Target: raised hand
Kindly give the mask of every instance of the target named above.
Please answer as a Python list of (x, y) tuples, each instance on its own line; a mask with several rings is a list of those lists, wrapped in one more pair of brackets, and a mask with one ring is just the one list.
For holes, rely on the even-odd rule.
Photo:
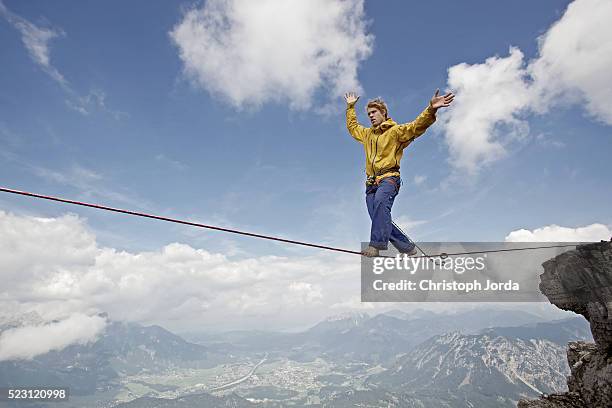
[(349, 92), (344, 95), (344, 98), (347, 104), (351, 104), (356, 103), (360, 96), (353, 92)]
[(435, 93), (430, 102), (430, 106), (435, 109), (437, 109), (443, 107), (449, 107), (452, 102), (455, 96), (452, 92), (447, 93), (446, 95), (440, 96), (439, 95), (439, 89), (436, 89)]

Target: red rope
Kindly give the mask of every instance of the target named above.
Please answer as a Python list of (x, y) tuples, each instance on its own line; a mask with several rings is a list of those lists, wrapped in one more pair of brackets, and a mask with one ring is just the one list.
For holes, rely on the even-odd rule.
[(0, 191), (10, 193), (37, 198), (71, 204), (94, 208), (109, 211), (131, 215), (159, 220), (197, 227), (237, 234), (276, 241), (328, 250), (360, 255), (360, 252), (339, 248), (286, 239), (270, 236), (231, 229), (208, 225), (171, 218), (115, 208), (111, 207), (60, 198), (11, 189), (0, 187)]
[[(361, 252), (334, 247), (326, 246), (276, 237), (208, 225), (176, 219), (154, 215), (116, 208), (55, 197), (0, 187), (0, 191), (3, 192), (38, 198), (48, 200), (77, 205), (137, 216), (192, 226), (220, 231), (276, 241), (292, 244), (358, 255), (362, 255)], [(483, 253), (506, 252), (550, 248), (555, 248), (577, 246), (574, 244), (569, 244), (565, 245), (557, 245), (517, 248), (454, 253), (447, 254), (443, 253), (436, 255), (428, 255), (424, 253), (420, 256), (413, 256), (416, 258), (429, 258), (440, 257), (444, 258), (450, 256)], [(395, 258), (391, 256), (381, 256), (387, 258)]]

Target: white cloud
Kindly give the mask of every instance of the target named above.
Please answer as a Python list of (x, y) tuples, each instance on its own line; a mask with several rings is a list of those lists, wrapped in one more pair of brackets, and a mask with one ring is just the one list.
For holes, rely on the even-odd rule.
[(608, 102), (612, 96), (612, 39), (612, 26), (608, 23), (612, 17), (612, 3), (608, 0), (577, 0), (569, 5), (563, 17), (552, 26), (539, 40), (540, 57), (531, 62), (529, 69), (537, 91), (533, 105), (533, 110), (544, 111), (558, 104), (560, 100), (584, 104), (588, 114), (608, 125), (612, 125), (612, 105)]
[(323, 297), (322, 290), (320, 286), (312, 283), (302, 282), (291, 282), (288, 287), (288, 293), (285, 297), (288, 302), (296, 302), (305, 305), (309, 305), (315, 303), (320, 303)]
[(155, 156), (155, 160), (156, 160), (160, 163), (172, 168), (178, 171), (184, 171), (188, 169), (187, 165), (177, 160), (170, 158), (164, 154), (160, 153)]
[[(265, 326), (272, 329), (303, 328), (319, 321), (331, 313), (359, 310), (379, 311), (397, 306), (387, 303), (360, 303), (359, 257), (318, 252), (311, 256), (280, 257), (270, 256), (231, 259), (224, 255), (178, 243), (169, 244), (157, 250), (133, 253), (100, 246), (81, 218), (71, 215), (55, 218), (20, 216), (0, 211), (0, 280), (6, 283), (0, 291), (0, 322), (13, 316), (32, 313), (47, 324), (32, 320), (19, 330), (4, 332), (0, 338), (0, 359), (27, 358), (74, 343), (92, 341), (103, 327), (103, 322), (95, 317), (97, 313), (106, 312), (110, 319), (160, 325), (175, 331), (213, 328), (217, 330), (232, 329), (253, 329)], [(610, 229), (600, 225), (584, 227), (587, 232), (566, 238), (571, 241), (597, 239), (604, 233), (610, 235)], [(538, 230), (528, 232), (533, 240), (544, 240)], [(526, 241), (519, 231), (508, 235)], [(564, 240), (563, 236), (552, 234), (552, 240)], [(44, 341), (31, 341), (43, 337)]]
[[(118, 203), (124, 203), (134, 208), (138, 208), (142, 210), (152, 210), (155, 206), (145, 198), (135, 195), (133, 191), (123, 188), (119, 190), (109, 187), (110, 181), (108, 177), (94, 169), (74, 163), (65, 167), (60, 169), (41, 166), (38, 162), (31, 160), (25, 156), (13, 153), (5, 149), (0, 151), (0, 157), (7, 161), (10, 161), (34, 175), (46, 181), (69, 187), (79, 193), (70, 198), (82, 201), (93, 202), (105, 201), (111, 205)], [(0, 135), (3, 129), (0, 126)]]
[(103, 176), (97, 172), (88, 168), (75, 164), (65, 171), (58, 171), (43, 167), (31, 167), (32, 172), (41, 177), (54, 182), (66, 185), (69, 185), (81, 188), (85, 188), (89, 184), (102, 180)]
[(54, 350), (60, 350), (71, 344), (84, 344), (94, 340), (106, 325), (106, 320), (99, 316), (89, 316), (79, 313), (75, 313), (63, 320), (41, 325), (28, 325), (3, 331), (0, 335), (0, 361), (20, 359), (30, 359), (38, 355)]
[(13, 13), (0, 1), (0, 14), (16, 29), (20, 32), (22, 41), (32, 60), (45, 72), (54, 80), (60, 84), (67, 96), (65, 103), (71, 109), (83, 115), (88, 115), (95, 109), (108, 113), (117, 120), (129, 116), (127, 113), (110, 109), (105, 102), (107, 96), (102, 90), (96, 89), (91, 90), (86, 96), (80, 96), (56, 67), (51, 64), (51, 53), (50, 44), (53, 39), (65, 36), (65, 32), (58, 28), (48, 28), (40, 27), (34, 24), (20, 16)]
[(440, 114), (451, 156), (449, 161), (458, 170), (474, 174), (487, 165), (503, 157), (512, 143), (525, 137), (528, 132), (528, 125), (524, 114), (531, 113), (544, 114), (553, 107), (571, 104), (582, 104), (589, 115), (604, 123), (612, 125), (612, 104), (606, 103), (612, 96), (612, 41), (612, 26), (606, 22), (612, 18), (612, 2), (605, 0), (577, 0), (569, 5), (565, 13), (539, 40), (539, 55), (530, 61), (524, 61), (523, 52), (512, 46), (507, 57), (491, 57), (481, 64), (459, 64), (449, 69), (448, 86), (458, 94), (453, 108)]
[(554, 139), (554, 137), (548, 134), (538, 134), (535, 138), (535, 139), (541, 146), (546, 147), (551, 147), (559, 149), (565, 148), (567, 146), (564, 142), (557, 140)]
[(7, 155), (5, 152), (6, 159), (14, 161), (21, 165), (33, 174), (45, 180), (75, 188), (79, 193), (77, 200), (96, 201), (100, 199), (126, 203), (134, 207), (148, 209), (152, 208), (152, 204), (141, 197), (137, 197), (131, 191), (118, 191), (107, 187), (108, 183), (108, 179), (102, 174), (92, 169), (77, 164), (73, 164), (65, 169), (53, 169), (41, 166), (23, 159), (16, 155)]
[(57, 218), (17, 217), (0, 211), (0, 256), (1, 274), (3, 282), (11, 282), (11, 296), (32, 293), (32, 289), (29, 285), (33, 280), (49, 282), (52, 276), (60, 274), (68, 268), (85, 268), (93, 265), (93, 258), (96, 252), (94, 236), (86, 230), (81, 220), (75, 216), (69, 215)]
[(85, 96), (79, 96), (70, 90), (71, 97), (65, 101), (68, 107), (85, 116), (90, 115), (95, 109), (108, 113), (117, 120), (129, 117), (129, 114), (121, 111), (110, 109), (106, 103), (106, 93), (99, 89), (93, 89)]
[(414, 182), (416, 185), (420, 185), (424, 183), (426, 181), (427, 177), (423, 175), (415, 175), (414, 178)]
[(457, 93), (457, 102), (442, 118), (442, 123), (446, 131), (446, 140), (449, 146), (452, 165), (471, 173), (477, 172), (478, 167), (503, 157), (505, 153), (504, 144), (500, 137), (501, 130), (496, 126), (505, 125), (505, 130), (511, 139), (523, 137), (528, 129), (527, 122), (520, 120), (518, 115), (530, 103), (530, 94), (526, 83), (522, 51), (512, 47), (509, 56), (505, 58), (495, 57), (488, 58), (484, 64), (460, 64), (449, 68), (448, 86)]
[(396, 224), (409, 235), (413, 231), (420, 226), (428, 223), (428, 220), (414, 220), (407, 216), (403, 215), (394, 218), (394, 223)]
[(370, 310), (368, 311), (377, 310), (382, 310), (386, 305), (380, 303), (370, 302), (362, 302), (360, 296), (352, 296), (348, 298), (338, 301), (337, 303), (333, 303), (330, 307), (330, 309), (337, 310), (346, 311), (353, 310)]
[(62, 30), (54, 28), (42, 28), (35, 25), (23, 18), (9, 11), (1, 0), (0, 2), (0, 14), (20, 32), (22, 37), (22, 41), (33, 61), (39, 65), (48, 74), (55, 80), (63, 86), (67, 86), (67, 82), (63, 76), (50, 62), (50, 50), (49, 45), (50, 41), (57, 37), (65, 35)]
[(298, 322), (302, 326), (318, 321), (326, 314), (330, 304), (337, 301), (339, 294), (359, 294), (359, 280), (352, 279), (359, 270), (359, 257), (318, 252), (313, 256), (293, 257), (263, 256), (231, 260), (227, 256), (178, 243), (169, 244), (155, 251), (134, 253), (99, 246), (94, 235), (88, 230), (82, 219), (72, 215), (55, 218), (37, 218), (0, 212), (0, 280), (7, 283), (0, 293), (0, 310), (10, 310), (14, 313), (36, 312), (46, 321), (78, 313), (90, 315), (106, 311), (113, 320), (161, 324), (171, 329), (198, 327), (235, 328), (253, 328), (265, 324), (274, 327), (290, 327)]
[(505, 242), (596, 242), (602, 240), (609, 240), (612, 236), (612, 230), (606, 225), (596, 223), (587, 226), (574, 228), (555, 225), (546, 226), (532, 230), (522, 229), (513, 231), (505, 237)]
[(292, 109), (307, 109), (312, 105), (315, 94), (323, 90), (331, 97), (336, 97), (350, 89), (359, 90), (360, 86), (357, 80), (357, 70), (359, 62), (367, 58), (372, 52), (373, 35), (366, 33), (363, 0), (267, 0), (255, 2), (248, 0), (208, 0), (201, 8), (188, 10), (183, 19), (169, 34), (178, 48), (185, 72), (195, 83), (215, 95), (219, 95), (237, 107), (248, 106), (258, 106), (268, 101), (287, 102)]

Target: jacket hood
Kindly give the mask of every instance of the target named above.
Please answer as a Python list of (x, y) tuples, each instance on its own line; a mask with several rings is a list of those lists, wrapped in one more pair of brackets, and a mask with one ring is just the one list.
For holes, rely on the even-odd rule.
[(385, 132), (385, 131), (394, 126), (398, 124), (394, 120), (390, 118), (389, 118), (383, 122), (379, 125), (372, 128), (373, 131), (379, 133)]

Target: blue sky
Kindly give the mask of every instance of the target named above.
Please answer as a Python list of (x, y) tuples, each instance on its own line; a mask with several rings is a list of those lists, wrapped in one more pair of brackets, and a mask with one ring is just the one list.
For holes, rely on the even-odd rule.
[[(322, 16), (323, 10), (307, 10), (323, 28), (310, 37), (345, 65), (343, 69), (312, 58), (305, 44), (286, 45), (300, 33), (314, 30), (308, 23), (275, 27), (270, 34), (254, 13), (238, 16), (252, 35), (254, 42), (225, 48), (213, 43), (203, 56), (196, 48), (206, 41), (197, 27), (187, 27), (188, 13), (205, 13), (215, 3), (221, 16), (230, 2), (53, 2), (4, 0), (0, 31), (0, 172), (3, 186), (268, 234), (355, 249), (369, 236), (369, 221), (364, 201), (364, 150), (346, 133), (341, 86), (352, 86), (362, 93), (357, 112), (362, 123), (367, 123), (363, 107), (368, 98), (383, 96), (395, 121), (409, 122), (424, 108), (436, 87), (457, 92), (456, 103), (405, 152), (401, 166), (403, 185), (392, 214), (417, 241), (503, 241), (512, 231), (557, 226), (573, 229), (596, 225), (593, 240), (610, 231), (612, 191), (609, 175), (612, 116), (606, 100), (610, 74), (572, 59), (570, 44), (567, 57), (559, 59), (559, 42), (568, 31), (551, 34), (550, 49), (541, 54), (537, 38), (548, 33), (553, 23), (582, 17), (594, 5), (606, 10), (604, 2), (578, 0), (574, 15), (563, 16), (570, 1), (365, 2), (349, 1), (347, 26)], [(267, 256), (317, 256), (316, 251), (2, 194), (0, 209), (17, 216), (60, 217), (68, 213), (80, 216), (100, 247), (137, 252), (153, 252), (174, 242), (239, 259)], [(516, 65), (498, 72), (495, 68), (511, 59), (511, 46), (522, 53)], [(38, 32), (38, 49), (26, 47), (27, 30)], [(302, 74), (286, 68), (296, 60), (309, 70)], [(584, 56), (606, 64), (604, 53)], [(279, 20), (298, 18), (279, 10)], [(233, 34), (221, 28), (214, 40)], [(497, 83), (504, 88), (501, 100), (496, 99)], [(323, 78), (312, 80), (312, 72), (323, 72)], [(181, 53), (196, 46), (194, 56)], [(211, 30), (201, 18), (199, 29)], [(183, 37), (172, 35), (184, 27)], [(594, 50), (609, 49), (607, 42)], [(488, 83), (496, 74), (502, 79)]]
[[(285, 103), (272, 103), (254, 108), (237, 109), (194, 87), (181, 73), (181, 62), (168, 34), (181, 18), (181, 9), (190, 3), (160, 5), (96, 3), (70, 4), (39, 2), (5, 2), (8, 9), (28, 20), (64, 31), (49, 43), (52, 63), (80, 96), (103, 91), (108, 111), (96, 108), (86, 117), (66, 106), (66, 92), (30, 59), (17, 30), (2, 23), (2, 129), (14, 138), (5, 149), (21, 159), (1, 161), (6, 186), (83, 199), (88, 189), (92, 200), (119, 206), (154, 211), (210, 222), (218, 219), (233, 226), (317, 241), (328, 238), (346, 245), (367, 239), (368, 220), (362, 200), (363, 150), (345, 133), (342, 100), (337, 98), (338, 111), (327, 115), (285, 109)], [(409, 148), (402, 164), (404, 187), (393, 213), (415, 220), (429, 220), (453, 210), (451, 215), (420, 225), (413, 238), (432, 240), (502, 240), (511, 230), (553, 224), (576, 227), (597, 222), (612, 223), (608, 209), (611, 196), (606, 160), (611, 150), (610, 127), (587, 120), (578, 105), (529, 119), (530, 139), (467, 186), (453, 182), (447, 192), (432, 191), (450, 174), (446, 152), (439, 135), (431, 131)], [(379, 95), (388, 100), (393, 118), (407, 122), (420, 112), (436, 87), (445, 88), (447, 68), (460, 62), (477, 63), (492, 55), (507, 55), (509, 46), (517, 46), (530, 58), (537, 52), (536, 40), (564, 11), (567, 1), (546, 1), (527, 7), (527, 2), (511, 2), (503, 5), (477, 1), (466, 4), (409, 2), (365, 3), (368, 31), (375, 36), (372, 55), (359, 66), (358, 78), (365, 92), (362, 100)], [(71, 208), (87, 217), (95, 228), (129, 237), (138, 249), (186, 238), (179, 229)], [(3, 198), (11, 210), (26, 208), (52, 215), (68, 209)], [(62, 184), (28, 170), (23, 162), (76, 179)], [(549, 140), (565, 144), (559, 148), (532, 140), (536, 134), (546, 134)], [(331, 225), (347, 233), (331, 237), (325, 227)], [(126, 200), (115, 199), (97, 189), (120, 193)], [(414, 175), (427, 177), (421, 185), (414, 184)], [(362, 122), (367, 124), (362, 105), (359, 112)], [(340, 220), (335, 207), (345, 214)], [(93, 174), (89, 179), (78, 170)]]

